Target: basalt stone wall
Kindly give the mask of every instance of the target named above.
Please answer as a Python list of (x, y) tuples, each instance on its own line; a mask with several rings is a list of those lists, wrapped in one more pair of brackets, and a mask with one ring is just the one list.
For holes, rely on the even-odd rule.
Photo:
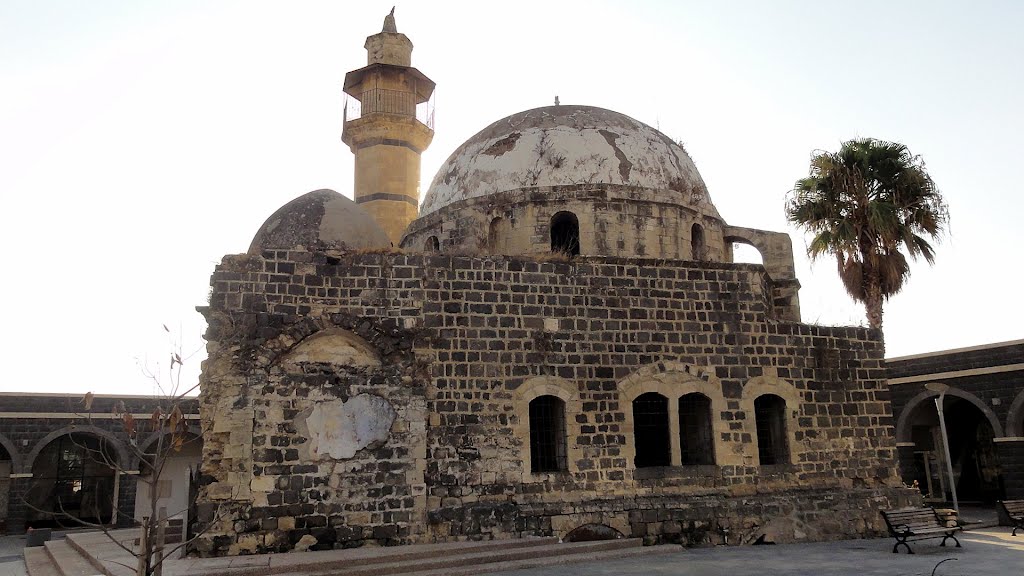
[[(113, 408), (122, 403), (125, 409), (139, 418), (148, 417), (158, 406), (166, 410), (166, 403), (155, 397), (98, 395), (93, 398), (91, 409), (86, 411), (83, 400), (84, 394), (38, 394), (14, 392), (4, 392), (0, 396), (0, 459), (10, 461), (10, 481), (6, 483), (7, 499), (5, 526), (7, 533), (20, 533), (24, 531), (26, 521), (31, 516), (46, 518), (46, 514), (27, 509), (25, 501), (30, 491), (39, 489), (34, 469), (44, 448), (61, 437), (72, 433), (104, 439), (117, 459), (117, 464), (126, 474), (121, 474), (118, 480), (118, 493), (119, 525), (131, 525), (135, 503), (138, 462), (129, 446), (129, 441), (122, 421), (113, 415)], [(186, 399), (179, 404), (186, 417), (193, 417), (198, 411), (198, 402), (194, 399)], [(142, 438), (143, 443), (150, 438)]]
[[(565, 534), (584, 524), (602, 524), (627, 535), (699, 544), (730, 534), (731, 544), (766, 535), (773, 540), (824, 539), (879, 533), (878, 509), (908, 504), (917, 496), (901, 485), (895, 471), (895, 446), (880, 338), (867, 329), (816, 327), (775, 319), (769, 280), (760, 266), (610, 258), (584, 258), (564, 263), (502, 257), (382, 254), (326, 256), (299, 251), (269, 251), (260, 255), (228, 256), (215, 272), (208, 318), (209, 359), (203, 373), (204, 473), (200, 517), (214, 525), (197, 548), (206, 555), (361, 545)], [(632, 401), (652, 391), (669, 400), (672, 457), (667, 466), (637, 468)], [(531, 464), (529, 404), (540, 396), (556, 396), (564, 408), (564, 457), (559, 471), (535, 472)], [(321, 430), (312, 410), (340, 410), (359, 395), (377, 397), (396, 414), (387, 431), (368, 444), (341, 440), (351, 429)], [(699, 393), (710, 401), (713, 438), (709, 465), (684, 465), (679, 458), (679, 397)], [(784, 400), (785, 453), (775, 464), (760, 465), (754, 401), (767, 393)]]
[(1024, 341), (1015, 341), (892, 359), (885, 362), (890, 380), (892, 409), (897, 426), (900, 468), (905, 482), (910, 483), (919, 473), (914, 453), (928, 447), (915, 446), (911, 433), (912, 422), (916, 411), (934, 412), (933, 401), (937, 393), (926, 388), (927, 384), (935, 382), (950, 386), (947, 395), (970, 403), (980, 412), (991, 427), (998, 466), (1002, 495), (1010, 499), (1024, 499)]

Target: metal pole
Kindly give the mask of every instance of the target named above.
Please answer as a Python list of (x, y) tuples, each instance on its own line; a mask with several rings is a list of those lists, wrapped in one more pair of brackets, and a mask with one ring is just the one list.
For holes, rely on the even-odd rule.
[(959, 519), (959, 510), (953, 469), (950, 454), (947, 434), (944, 420), (943, 407), (944, 392), (941, 392), (935, 400), (940, 426), (942, 441), (950, 484), (954, 508)]

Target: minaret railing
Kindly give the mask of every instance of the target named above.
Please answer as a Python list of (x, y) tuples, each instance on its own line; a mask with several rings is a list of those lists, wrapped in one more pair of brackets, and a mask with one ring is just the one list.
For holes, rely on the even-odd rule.
[(344, 109), (344, 121), (354, 120), (371, 113), (385, 113), (416, 118), (430, 129), (434, 129), (434, 107), (433, 94), (428, 101), (417, 104), (413, 93), (403, 91), (376, 88), (363, 91), (358, 99), (352, 98), (346, 98)]

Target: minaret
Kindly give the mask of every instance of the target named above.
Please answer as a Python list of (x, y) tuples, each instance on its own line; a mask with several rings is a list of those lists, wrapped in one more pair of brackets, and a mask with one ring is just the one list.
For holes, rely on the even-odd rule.
[(416, 118), (417, 105), (428, 101), (436, 85), (432, 81), (411, 65), (412, 43), (405, 35), (397, 32), (393, 9), (385, 19), (382, 32), (368, 37), (364, 46), (368, 53), (368, 66), (345, 74), (344, 92), (359, 101), (361, 110), (358, 118), (345, 119), (342, 138), (355, 155), (354, 200), (370, 213), (397, 246), (406, 228), (418, 215), (421, 153), (430, 145), (434, 130)]

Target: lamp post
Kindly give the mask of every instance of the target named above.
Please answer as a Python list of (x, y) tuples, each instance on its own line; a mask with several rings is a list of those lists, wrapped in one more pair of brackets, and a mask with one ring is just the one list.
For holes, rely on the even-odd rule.
[(948, 385), (936, 382), (925, 384), (925, 388), (930, 391), (938, 392), (935, 402), (939, 421), (942, 442), (950, 485), (954, 509), (959, 519), (959, 509), (955, 482), (949, 447), (948, 438), (944, 421), (943, 404), (944, 396), (949, 387)]

